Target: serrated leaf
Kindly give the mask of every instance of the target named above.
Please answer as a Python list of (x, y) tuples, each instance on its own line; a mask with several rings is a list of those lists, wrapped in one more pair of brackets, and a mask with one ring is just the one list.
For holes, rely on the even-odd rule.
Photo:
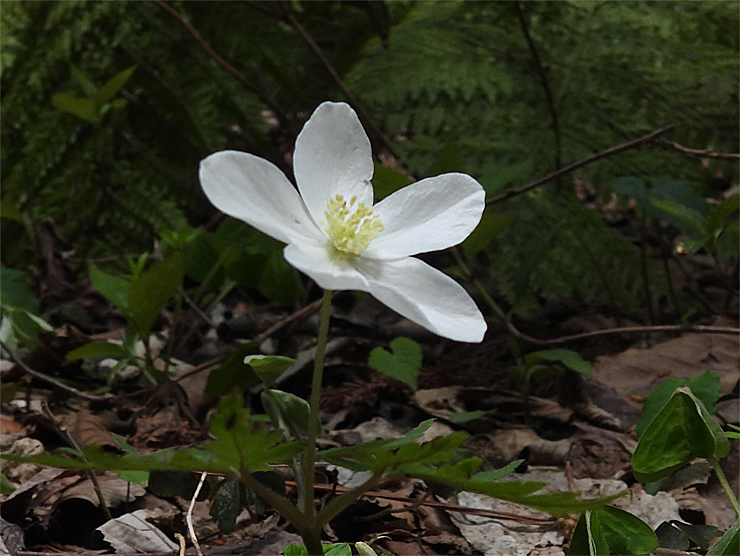
[(687, 386), (676, 389), (669, 401), (660, 412), (650, 423), (640, 438), (632, 458), (632, 465), (635, 476), (640, 482), (651, 482), (667, 476), (696, 457), (703, 457), (713, 461), (726, 456), (730, 448), (728, 440), (716, 422)]
[(384, 375), (407, 384), (416, 391), (418, 384), (418, 376), (423, 358), (421, 347), (417, 342), (403, 337), (398, 337), (390, 342), (391, 352), (379, 347), (374, 348), (370, 354), (368, 362), (369, 366)]

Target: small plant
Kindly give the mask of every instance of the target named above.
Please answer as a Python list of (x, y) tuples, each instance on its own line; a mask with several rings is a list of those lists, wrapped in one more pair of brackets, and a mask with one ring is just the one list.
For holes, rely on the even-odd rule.
[[(371, 179), (373, 172), (370, 144), (355, 113), (346, 104), (324, 103), (318, 108), (299, 135), (294, 158), (299, 193), (276, 167), (264, 160), (245, 153), (230, 151), (216, 153), (203, 161), (200, 174), (205, 193), (217, 207), (285, 243), (284, 257), (324, 288), (310, 400), (271, 388), (274, 380), (290, 361), (285, 358), (255, 356), (249, 344), (235, 357), (250, 367), (246, 382), (230, 383), (223, 372), (208, 385), (221, 392), (231, 387), (210, 422), (211, 441), (199, 447), (117, 457), (94, 446), (86, 449), (76, 461), (57, 455), (38, 456), (34, 461), (56, 466), (123, 471), (161, 471), (184, 470), (215, 474), (237, 481), (287, 519), (303, 539), (306, 555), (324, 555), (321, 537), (323, 527), (386, 477), (402, 475), (496, 497), (559, 515), (601, 508), (609, 500), (582, 500), (573, 492), (537, 493), (547, 485), (542, 482), (498, 481), (521, 462), (514, 462), (499, 470), (481, 472), (482, 458), (461, 456), (459, 450), (469, 436), (462, 431), (421, 444), (417, 442), (433, 422), (427, 420), (400, 438), (319, 451), (317, 445), (324, 356), (328, 337), (332, 289), (366, 290), (395, 311), (443, 337), (466, 342), (480, 342), (488, 326), (473, 300), (457, 282), (412, 255), (457, 245), (477, 226), (484, 208), (484, 189), (465, 174), (446, 174), (411, 184), (374, 205)], [(128, 318), (131, 333), (141, 335), (149, 331), (160, 308), (174, 295), (183, 274), (182, 254), (177, 252), (128, 281), (99, 274), (95, 281)], [(319, 509), (314, 500), (314, 471), (319, 460), (369, 475), (364, 484), (335, 496)], [(408, 341), (390, 343), (394, 353), (376, 353), (377, 366), (393, 369), (400, 361), (403, 371), (390, 370), (411, 384), (418, 370), (419, 354)], [(262, 400), (273, 430), (263, 427), (264, 418), (250, 414), (239, 391), (256, 380), (264, 385)], [(290, 499), (275, 481), (274, 464), (292, 465), (297, 485), (297, 501)], [(357, 549), (369, 555), (364, 544)]]

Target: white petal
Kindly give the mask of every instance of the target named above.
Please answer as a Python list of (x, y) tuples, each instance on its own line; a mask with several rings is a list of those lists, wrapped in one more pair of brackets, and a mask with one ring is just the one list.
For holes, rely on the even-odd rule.
[(372, 258), (391, 259), (444, 249), (460, 243), (473, 231), (480, 221), (485, 205), (485, 193), (481, 185), (470, 176), (458, 173), (449, 173), (416, 182), (405, 187), (379, 202), (373, 209), (383, 223), (384, 229), (370, 244), (363, 255)]
[(481, 313), (472, 299), (462, 286), (446, 275), (420, 260), (415, 258), (407, 258), (399, 260), (387, 261), (364, 259), (359, 259), (358, 269), (364, 274), (369, 284), (369, 292), (380, 301), (401, 315), (417, 323), (440, 336), (463, 342), (479, 342), (483, 339), (487, 325)]
[(324, 236), (312, 221), (297, 191), (278, 167), (266, 160), (247, 153), (235, 151), (222, 151), (210, 155), (201, 162), (199, 176), (204, 193), (215, 207), (227, 214), (244, 221), (266, 234), (286, 243), (312, 238), (315, 242)]
[(283, 253), (287, 262), (310, 277), (322, 288), (328, 290), (346, 290), (369, 291), (369, 286), (367, 280), (355, 267), (353, 262), (338, 262), (329, 258), (329, 248), (327, 243), (321, 246), (303, 243), (299, 243), (286, 246)]
[(358, 200), (370, 206), (373, 200), (372, 186), (370, 182), (374, 169), (370, 142), (355, 112), (346, 103), (337, 103), (325, 102), (319, 106), (305, 125), (297, 138), (294, 156), (294, 172), (299, 190), (309, 211), (317, 223), (323, 220), (328, 201), (339, 193), (348, 201), (355, 195)]

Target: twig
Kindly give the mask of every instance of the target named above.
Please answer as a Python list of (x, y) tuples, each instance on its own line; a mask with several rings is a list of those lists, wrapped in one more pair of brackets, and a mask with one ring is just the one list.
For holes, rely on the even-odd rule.
[[(465, 506), (434, 501), (435, 500), (422, 499), (421, 503), (416, 499), (383, 491), (378, 491), (370, 490), (362, 493), (361, 497), (370, 497), (379, 498), (404, 502), (414, 506), (422, 506), (445, 509), (451, 511), (487, 517), (512, 520), (537, 525), (549, 525), (556, 521), (555, 518), (542, 518), (507, 512)], [(351, 488), (330, 484), (318, 483), (314, 485), (315, 490), (331, 491), (335, 488), (337, 492), (347, 492), (352, 490)], [(286, 485), (296, 485), (295, 481), (285, 481)]]
[(520, 195), (528, 191), (546, 183), (560, 176), (571, 172), (576, 169), (601, 159), (635, 147), (651, 141), (660, 135), (674, 128), (675, 124), (671, 124), (650, 133), (642, 137), (633, 140), (607, 149), (570, 164), (530, 183), (516, 189), (508, 190), (496, 196), (486, 200), (486, 205), (498, 203)]
[(555, 167), (561, 167), (561, 132), (558, 114), (555, 104), (555, 100), (550, 85), (545, 68), (536, 45), (529, 31), (529, 29), (520, 1), (515, 1), (514, 5), (519, 23), (530, 51), (535, 63), (536, 73), (538, 77), (546, 98), (546, 102), (551, 116), (555, 145)]
[(192, 516), (195, 503), (198, 496), (201, 490), (208, 473), (203, 472), (190, 502), (186, 515), (186, 521), (189, 533), (195, 549), (198, 556), (204, 556), (199, 545), (192, 521)]
[[(322, 299), (318, 299), (295, 312), (266, 330), (260, 333), (253, 338), (254, 341), (261, 342), (298, 320), (305, 318), (320, 308)], [(221, 356), (205, 362), (183, 372), (176, 376), (173, 380), (178, 381), (203, 371), (210, 370), (223, 362), (227, 356)]]
[(317, 57), (344, 95), (349, 103), (358, 113), (366, 126), (368, 126), (375, 137), (392, 156), (398, 158), (397, 154), (391, 145), (389, 140), (382, 130), (380, 129), (351, 90), (347, 87), (330, 61), (319, 46), (301, 24), (297, 20), (293, 14), (291, 9), (283, 2), (279, 2), (278, 5), (288, 22), (296, 31)]
[(99, 396), (88, 394), (37, 371), (33, 369), (20, 358), (0, 339), (0, 347), (7, 352), (13, 361), (17, 364), (27, 373), (38, 379), (53, 385), (88, 401), (103, 401), (112, 399), (114, 396), (110, 394)]
[(740, 154), (736, 153), (720, 153), (706, 149), (703, 150), (686, 147), (675, 142), (663, 138), (653, 139), (653, 143), (664, 147), (673, 149), (687, 156), (694, 157), (723, 159), (736, 160), (740, 159)]

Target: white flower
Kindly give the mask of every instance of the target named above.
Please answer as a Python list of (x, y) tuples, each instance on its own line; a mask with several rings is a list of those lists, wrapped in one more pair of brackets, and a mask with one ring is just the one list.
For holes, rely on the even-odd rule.
[(412, 255), (444, 249), (461, 243), (479, 223), (484, 208), (485, 194), (480, 184), (467, 174), (451, 173), (417, 181), (373, 205), (372, 175), (374, 170), (370, 143), (355, 112), (347, 104), (325, 102), (318, 107), (297, 138), (294, 155), (294, 170), (298, 191), (275, 165), (266, 160), (244, 152), (224, 151), (210, 155), (200, 163), (200, 180), (206, 196), (221, 211), (245, 222), (286, 244), (283, 254), (289, 263), (315, 280), (320, 287), (329, 290), (355, 290), (367, 292), (401, 315), (442, 336), (459, 341), (480, 342), (488, 325), (468, 293), (451, 278)]

